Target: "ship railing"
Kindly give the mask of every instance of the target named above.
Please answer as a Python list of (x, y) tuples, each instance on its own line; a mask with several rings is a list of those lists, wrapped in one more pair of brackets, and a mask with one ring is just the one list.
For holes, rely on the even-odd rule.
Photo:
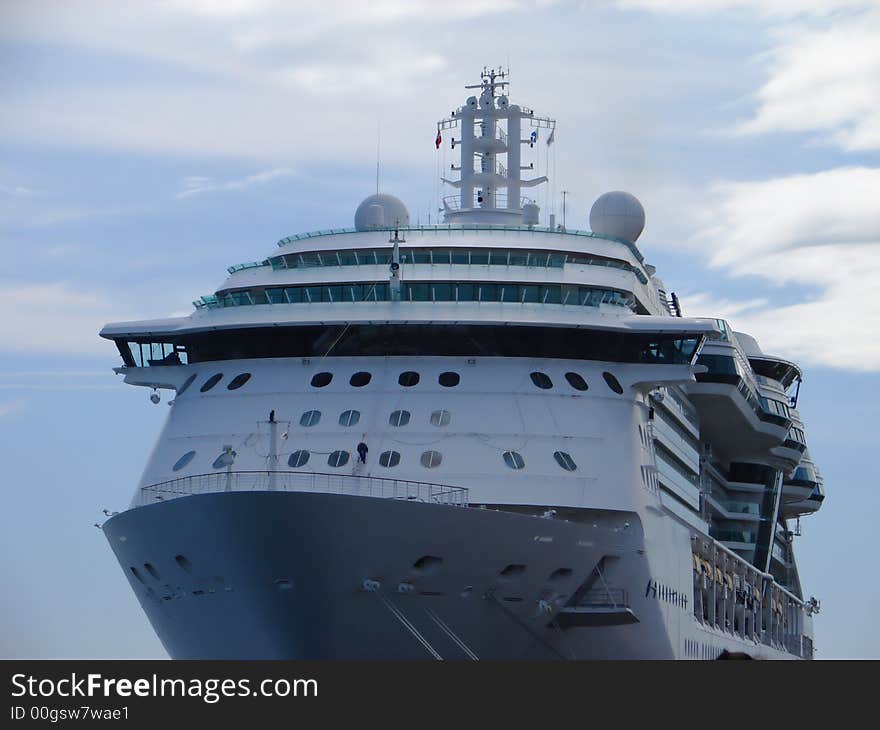
[[(443, 198), (444, 209), (455, 211), (461, 210), (463, 207), (467, 209), (485, 209), (485, 203), (489, 201), (487, 197), (481, 200), (480, 195), (477, 191), (474, 191), (474, 199), (470, 201), (470, 205), (463, 205), (462, 195), (450, 195)], [(507, 209), (508, 203), (508, 195), (504, 192), (496, 192), (494, 196), (494, 203), (495, 209)], [(525, 196), (521, 196), (519, 200), (519, 209), (528, 204), (533, 204), (534, 200)]]
[(222, 492), (261, 491), (308, 492), (406, 500), (460, 507), (468, 507), (468, 489), (448, 485), (354, 474), (350, 475), (312, 472), (256, 471), (224, 471), (186, 476), (141, 487), (139, 495), (139, 505), (145, 505), (185, 496)]

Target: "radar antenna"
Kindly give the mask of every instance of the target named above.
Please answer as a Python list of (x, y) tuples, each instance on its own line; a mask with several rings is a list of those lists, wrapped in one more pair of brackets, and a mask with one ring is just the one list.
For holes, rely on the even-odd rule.
[[(539, 130), (548, 130), (547, 144), (551, 144), (556, 120), (536, 115), (533, 110), (510, 103), (506, 91), (509, 85), (508, 70), (483, 68), (479, 84), (466, 85), (466, 89), (480, 89), (479, 97), (471, 95), (462, 107), (452, 112), (449, 117), (438, 122), (437, 145), (441, 143), (443, 130), (460, 128), (460, 140), (452, 138), (451, 147), (460, 149), (460, 166), (451, 165), (452, 171), (461, 171), (458, 181), (440, 177), (443, 182), (461, 191), (460, 195), (443, 198), (443, 209), (446, 222), (469, 222), (486, 224), (535, 225), (538, 219), (538, 207), (534, 201), (521, 196), (522, 188), (538, 186), (548, 181), (546, 175), (524, 180), (520, 174), (525, 170), (534, 170), (534, 163), (521, 165), (521, 149), (524, 144), (533, 147), (537, 143)], [(523, 127), (531, 131), (523, 138)]]

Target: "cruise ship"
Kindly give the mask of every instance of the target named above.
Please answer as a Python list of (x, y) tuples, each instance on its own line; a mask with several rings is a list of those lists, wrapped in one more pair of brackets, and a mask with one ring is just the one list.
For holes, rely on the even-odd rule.
[(356, 208), (353, 227), (285, 236), (262, 259), (233, 266), (218, 290), (197, 300), (190, 316), (107, 324), (99, 334), (116, 343), (123, 364), (114, 371), (171, 408), (127, 509), (111, 515), (101, 527), (142, 608), (171, 658), (511, 660), (813, 658), (813, 620), (820, 603), (803, 592), (793, 548), (802, 518), (818, 510), (824, 498), (822, 478), (811, 460), (797, 406), (803, 372), (797, 364), (763, 351), (754, 338), (721, 319), (688, 317), (636, 243), (646, 223), (643, 207), (633, 195), (615, 190), (598, 197), (589, 214), (589, 231), (569, 228), (524, 194), (548, 183), (539, 162), (555, 141), (556, 121), (510, 100), (506, 71), (484, 69), (464, 103), (437, 124), (436, 153), (456, 155), (443, 181), (454, 193), (441, 201), (442, 223), (415, 225), (401, 199), (376, 191)]

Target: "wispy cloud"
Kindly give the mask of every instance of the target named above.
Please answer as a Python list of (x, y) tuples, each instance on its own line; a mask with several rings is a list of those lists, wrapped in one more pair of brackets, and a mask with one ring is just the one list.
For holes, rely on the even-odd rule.
[(753, 96), (756, 108), (752, 117), (730, 127), (735, 134), (760, 134), (772, 132), (815, 132), (825, 134), (825, 139), (849, 151), (880, 150), (880, 0), (620, 0), (619, 6), (669, 13), (708, 13), (726, 10), (743, 10), (767, 19), (766, 41), (769, 47), (756, 60), (765, 71), (766, 80)]
[(112, 352), (114, 345), (97, 337), (98, 330), (108, 321), (116, 319), (119, 311), (111, 302), (95, 295), (83, 292), (66, 283), (23, 283), (9, 280), (0, 282), (0, 310), (11, 314), (0, 318), (0, 351), (78, 354)]
[(753, 117), (738, 126), (735, 131), (746, 134), (774, 132), (825, 132), (831, 141), (850, 151), (880, 150), (880, 3), (875, 10), (837, 19), (827, 27), (819, 29), (803, 26), (780, 33), (776, 46), (766, 55), (770, 76), (757, 93), (758, 107)]
[[(880, 169), (853, 167), (755, 182), (716, 184), (705, 207), (714, 212), (693, 240), (695, 250), (710, 252), (710, 263), (737, 276), (759, 276), (770, 285), (766, 302), (717, 300), (703, 291), (685, 301), (689, 315), (730, 315), (734, 327), (754, 335), (771, 350), (805, 362), (861, 371), (880, 370), (880, 340), (874, 334), (880, 331), (880, 300), (874, 295), (880, 275), (880, 216), (877, 211), (877, 192), (880, 188)], [(769, 292), (786, 284), (789, 294), (801, 292), (796, 304), (776, 305)]]
[(617, 0), (617, 6), (624, 8), (637, 8), (660, 12), (692, 12), (708, 14), (726, 10), (746, 10), (765, 17), (788, 18), (799, 16), (827, 16), (848, 9), (856, 9), (870, 7), (877, 4), (876, 0)]
[(187, 176), (182, 183), (183, 189), (176, 194), (176, 198), (180, 199), (209, 192), (234, 191), (240, 191), (255, 186), (263, 185), (280, 178), (290, 177), (295, 173), (289, 168), (275, 168), (250, 175), (242, 178), (224, 181), (217, 181), (209, 177), (199, 176)]

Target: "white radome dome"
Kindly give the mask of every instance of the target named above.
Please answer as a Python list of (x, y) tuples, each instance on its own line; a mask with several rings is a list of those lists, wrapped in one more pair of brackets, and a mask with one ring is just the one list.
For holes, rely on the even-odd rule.
[(362, 201), (355, 212), (354, 223), (355, 229), (360, 231), (385, 228), (391, 228), (396, 226), (409, 227), (409, 213), (403, 202), (393, 195), (382, 193), (371, 195)]
[(636, 241), (644, 229), (645, 221), (645, 210), (637, 198), (629, 193), (621, 191), (612, 191), (601, 195), (592, 206), (589, 216), (590, 227), (592, 232), (632, 242)]

